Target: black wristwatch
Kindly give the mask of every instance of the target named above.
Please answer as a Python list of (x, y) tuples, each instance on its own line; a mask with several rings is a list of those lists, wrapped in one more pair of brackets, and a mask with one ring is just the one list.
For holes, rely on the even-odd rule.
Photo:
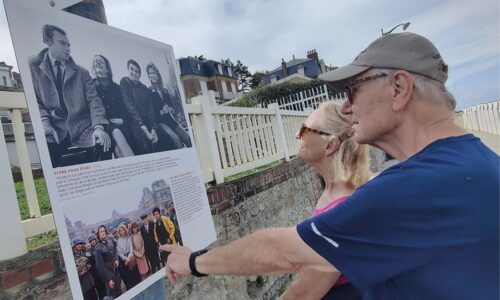
[(207, 274), (203, 274), (198, 272), (196, 268), (195, 261), (196, 257), (197, 257), (207, 252), (209, 250), (205, 249), (203, 249), (198, 251), (192, 252), (189, 258), (189, 265), (191, 273), (191, 275), (192, 275), (196, 277), (202, 277), (207, 276)]

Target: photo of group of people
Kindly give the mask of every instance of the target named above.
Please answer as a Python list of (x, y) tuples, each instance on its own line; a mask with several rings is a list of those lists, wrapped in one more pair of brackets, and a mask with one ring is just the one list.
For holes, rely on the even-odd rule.
[[(142, 67), (134, 58), (118, 63), (128, 70), (118, 84), (114, 81), (110, 58), (94, 52), (90, 67), (91, 72), (75, 62), (71, 54), (71, 45), (65, 30), (55, 25), (45, 24), (41, 31), (42, 40), (46, 47), (37, 54), (29, 58), (29, 67), (44, 131), (53, 168), (124, 157), (178, 149), (192, 146), (187, 127), (187, 123), (180, 96), (165, 87), (162, 76), (157, 65), (151, 61)], [(141, 76), (147, 77), (149, 87), (140, 81)]]
[(152, 183), (151, 187), (144, 187), (141, 199), (137, 201), (129, 201), (137, 204), (136, 209), (119, 213), (115, 209), (110, 212), (111, 217), (105, 220), (95, 221), (95, 218), (86, 218), (84, 222), (80, 218), (71, 220), (66, 217), (73, 255), (84, 299), (104, 299), (108, 297), (116, 298), (165, 266), (168, 254), (167, 252), (160, 251), (159, 246), (166, 244), (177, 244), (182, 245), (182, 239), (169, 185), (163, 180), (157, 180)]

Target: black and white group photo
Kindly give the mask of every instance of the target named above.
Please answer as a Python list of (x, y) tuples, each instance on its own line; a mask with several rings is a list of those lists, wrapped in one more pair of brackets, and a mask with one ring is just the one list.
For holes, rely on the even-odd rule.
[[(44, 131), (53, 168), (178, 149), (192, 146), (186, 118), (173, 69), (173, 62), (164, 67), (165, 55), (161, 60), (157, 57), (131, 57), (135, 52), (130, 51), (131, 55), (127, 59), (127, 48), (119, 55), (105, 55), (99, 52), (99, 43), (87, 49), (85, 57), (90, 57), (90, 61), (82, 61), (73, 55), (71, 38), (62, 27), (46, 23), (40, 30), (40, 38), (45, 46), (41, 51), (29, 58), (29, 67)], [(114, 77), (115, 70), (120, 70), (121, 78)], [(162, 75), (159, 68), (167, 71)], [(168, 80), (169, 85), (164, 84), (164, 80)]]

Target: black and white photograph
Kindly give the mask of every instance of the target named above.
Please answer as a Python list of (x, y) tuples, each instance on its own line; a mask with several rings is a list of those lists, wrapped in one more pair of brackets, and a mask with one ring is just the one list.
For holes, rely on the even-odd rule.
[(105, 195), (72, 205), (64, 209), (65, 220), (82, 291), (85, 299), (102, 299), (106, 296), (116, 298), (130, 290), (165, 266), (168, 254), (159, 250), (160, 246), (166, 244), (175, 244), (182, 245), (182, 239), (176, 212), (169, 183), (164, 179), (159, 179), (141, 187), (132, 187), (120, 193), (121, 201), (119, 207), (109, 201), (102, 201), (102, 199), (113, 195)]
[(126, 47), (127, 41), (122, 41), (123, 47), (113, 45), (114, 52), (109, 50), (109, 43), (100, 43), (98, 39), (89, 47), (85, 47), (78, 52), (73, 49), (80, 44), (88, 44), (88, 35), (72, 33), (72, 27), (55, 24), (45, 24), (32, 30), (39, 33), (38, 39), (44, 43), (41, 49), (37, 49), (28, 61), (32, 81), (53, 168), (62, 167), (131, 156), (191, 147), (192, 143), (188, 132), (187, 123), (173, 69), (174, 63), (165, 55), (158, 57), (144, 54), (134, 48)]

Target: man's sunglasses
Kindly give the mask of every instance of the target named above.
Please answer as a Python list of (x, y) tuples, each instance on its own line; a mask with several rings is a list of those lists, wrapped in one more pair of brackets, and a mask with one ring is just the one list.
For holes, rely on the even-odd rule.
[(356, 85), (375, 79), (382, 77), (388, 76), (389, 75), (384, 73), (381, 73), (370, 76), (365, 77), (352, 81), (344, 86), (345, 91), (347, 95), (348, 102), (352, 105), (353, 103), (353, 98), (356, 91), (357, 90), (353, 87)]

